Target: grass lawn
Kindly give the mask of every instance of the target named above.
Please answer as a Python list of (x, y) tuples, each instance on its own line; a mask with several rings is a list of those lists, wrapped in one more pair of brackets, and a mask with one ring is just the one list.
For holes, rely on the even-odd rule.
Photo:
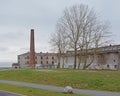
[(16, 93), (25, 95), (30, 96), (86, 96), (88, 95), (83, 95), (73, 94), (69, 94), (57, 92), (44, 90), (39, 89), (35, 88), (23, 87), (14, 85), (4, 84), (0, 83), (0, 90), (6, 90), (4, 91), (15, 92)]
[(36, 83), (51, 85), (62, 86), (64, 87), (69, 85), (70, 86), (74, 87), (72, 88), (85, 89), (100, 90), (109, 91), (113, 91), (120, 92), (120, 72), (118, 71), (84, 71), (78, 70), (58, 69), (50, 70), (46, 69), (42, 69), (40, 70), (16, 70), (0, 71), (0, 79), (10, 80), (19, 81), (29, 82)]

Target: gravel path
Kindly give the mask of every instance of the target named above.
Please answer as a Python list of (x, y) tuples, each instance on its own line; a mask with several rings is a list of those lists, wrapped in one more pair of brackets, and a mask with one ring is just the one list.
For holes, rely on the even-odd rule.
[[(5, 80), (0, 80), (0, 83), (4, 83), (11, 84), (15, 85), (24, 86), (30, 87), (43, 89), (47, 90), (51, 90), (61, 92), (65, 91), (64, 90), (64, 88), (63, 87), (49, 86), (50, 85), (37, 84), (22, 82), (11, 81)], [(120, 96), (120, 92), (114, 92), (100, 91), (86, 90), (74, 89), (73, 92), (77, 94), (84, 94), (94, 96)]]

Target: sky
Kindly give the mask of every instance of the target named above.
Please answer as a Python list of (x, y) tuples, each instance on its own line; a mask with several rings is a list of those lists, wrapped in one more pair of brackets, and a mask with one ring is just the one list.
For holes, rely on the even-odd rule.
[(120, 44), (120, 23), (120, 11), (119, 13), (120, 7), (120, 0), (0, 0), (0, 62), (17, 62), (17, 55), (24, 53), (29, 51), (30, 30), (33, 29), (35, 30), (35, 46), (36, 52), (50, 52), (51, 50), (50, 44), (49, 43), (50, 37), (53, 32), (55, 32), (55, 26), (58, 20), (62, 15), (65, 8), (69, 8), (69, 7), (74, 5), (85, 4), (89, 6), (90, 8), (94, 8), (97, 13), (98, 15), (99, 13), (99, 18), (102, 20), (106, 20), (110, 22), (111, 26), (110, 30), (112, 33), (112, 38), (114, 42), (114, 44)]

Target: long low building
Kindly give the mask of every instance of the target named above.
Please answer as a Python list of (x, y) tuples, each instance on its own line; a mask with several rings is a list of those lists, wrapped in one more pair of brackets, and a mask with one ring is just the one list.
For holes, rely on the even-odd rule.
[[(96, 49), (96, 54), (94, 54), (94, 48), (92, 49), (86, 50), (88, 51), (87, 54), (86, 66), (87, 64), (89, 65), (87, 69), (101, 69), (120, 70), (120, 45), (112, 45), (108, 46), (102, 47)], [(65, 68), (73, 68), (74, 66), (74, 51), (67, 51), (66, 54), (67, 55), (63, 57), (65, 57), (63, 61), (61, 58), (61, 67), (63, 66)], [(85, 54), (84, 49), (82, 52), (80, 51), (77, 52), (77, 63), (76, 68), (78, 68), (78, 64), (80, 63), (80, 69), (84, 69), (83, 68), (85, 61), (84, 62), (85, 57)]]
[[(86, 64), (90, 64), (90, 66), (86, 69), (107, 69), (116, 70), (120, 70), (120, 45), (109, 45), (111, 46), (107, 46), (98, 48), (94, 57), (93, 59), (94, 51), (94, 47), (93, 49), (89, 49), (87, 55), (87, 60)], [(56, 53), (45, 53), (39, 52), (41, 53), (36, 53), (35, 56), (36, 65), (40, 64), (41, 65), (44, 67), (54, 67), (52, 66), (56, 67), (58, 63), (58, 58)], [(74, 66), (74, 51), (67, 51), (66, 53), (61, 56), (60, 65), (61, 68), (73, 68)], [(23, 68), (28, 68), (29, 62), (29, 52), (24, 54), (18, 55), (18, 64), (20, 64), (20, 67)], [(78, 51), (77, 56), (77, 64), (76, 68), (78, 68), (78, 64), (80, 63), (80, 69), (83, 69), (85, 56), (84, 54), (86, 53), (83, 51)]]

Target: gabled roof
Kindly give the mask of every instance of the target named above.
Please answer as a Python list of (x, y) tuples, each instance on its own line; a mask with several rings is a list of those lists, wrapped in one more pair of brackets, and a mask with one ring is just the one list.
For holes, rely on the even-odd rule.
[(30, 52), (26, 52), (28, 53), (24, 53), (17, 56), (25, 56), (30, 54)]
[(45, 53), (39, 52), (41, 53), (36, 53), (37, 55), (42, 56), (53, 56), (58, 54), (56, 53), (47, 53), (49, 52)]
[[(108, 46), (105, 46), (97, 48), (96, 51), (99, 53), (109, 53), (118, 52), (116, 53), (120, 52), (120, 45), (112, 45)], [(88, 53), (93, 53), (93, 52), (95, 48), (90, 48), (92, 49), (88, 49)], [(67, 51), (67, 54), (73, 55), (74, 53), (73, 49), (72, 51)], [(84, 48), (82, 51), (78, 50), (78, 55), (79, 53), (80, 52), (84, 53), (85, 52)]]
[[(47, 53), (49, 52), (45, 53), (39, 52), (41, 53), (35, 53), (36, 56), (54, 56), (58, 54), (56, 53)], [(24, 53), (17, 56), (26, 56), (30, 54), (30, 52), (26, 52), (28, 53)]]
[(19, 66), (21, 65), (17, 63), (13, 63), (12, 66)]

